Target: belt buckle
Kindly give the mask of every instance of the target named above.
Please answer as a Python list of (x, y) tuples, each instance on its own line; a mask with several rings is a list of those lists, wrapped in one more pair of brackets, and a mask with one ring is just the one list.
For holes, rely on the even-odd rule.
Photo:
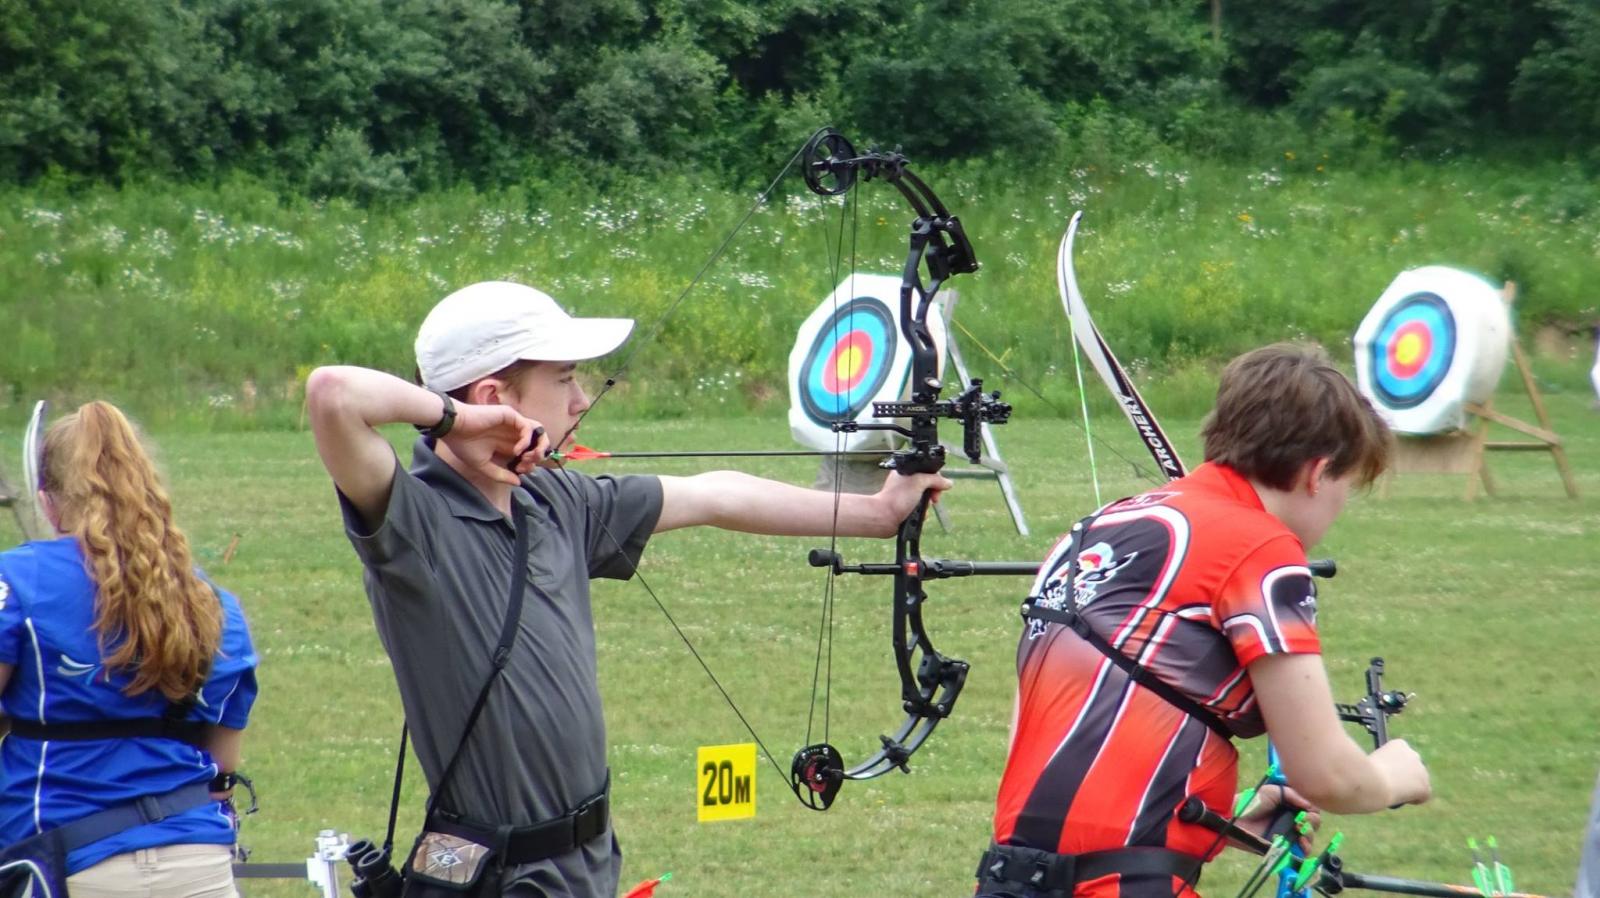
[(157, 798), (151, 795), (143, 795), (135, 800), (137, 810), (145, 823), (154, 823), (163, 821), (167, 816)]
[(1060, 893), (1070, 895), (1073, 888), (1077, 885), (1076, 856), (1041, 851), (1032, 859), (1033, 867), (1032, 873), (1024, 882), (1042, 894), (1053, 895)]
[[(603, 808), (598, 814), (593, 813), (597, 807), (606, 801), (606, 794), (602, 793), (582, 803), (572, 814), (573, 825), (572, 830), (574, 847), (581, 846), (600, 835), (605, 830), (607, 823), (606, 819), (607, 815)], [(596, 818), (592, 823), (589, 819), (591, 814)]]

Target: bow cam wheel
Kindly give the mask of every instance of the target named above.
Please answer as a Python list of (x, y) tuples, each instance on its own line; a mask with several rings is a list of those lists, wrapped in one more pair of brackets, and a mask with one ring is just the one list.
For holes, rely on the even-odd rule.
[(855, 150), (848, 140), (831, 128), (823, 128), (813, 135), (804, 148), (802, 154), (804, 179), (809, 189), (820, 195), (835, 196), (848, 192), (855, 182), (855, 168), (849, 161), (856, 158)]
[(814, 810), (823, 811), (830, 807), (844, 782), (844, 765), (839, 752), (832, 746), (824, 743), (805, 747), (796, 752), (791, 767), (791, 786), (802, 803)]

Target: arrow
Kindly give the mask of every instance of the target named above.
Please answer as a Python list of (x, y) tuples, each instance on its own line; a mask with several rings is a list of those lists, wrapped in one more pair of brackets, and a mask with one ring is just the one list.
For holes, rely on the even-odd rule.
[(564, 453), (553, 453), (551, 457), (557, 460), (577, 462), (604, 459), (720, 457), (818, 457), (851, 456), (882, 458), (892, 454), (893, 450), (879, 449), (829, 451), (807, 450), (722, 450), (656, 451), (652, 452), (626, 451), (613, 452), (599, 450), (576, 443), (572, 449)]

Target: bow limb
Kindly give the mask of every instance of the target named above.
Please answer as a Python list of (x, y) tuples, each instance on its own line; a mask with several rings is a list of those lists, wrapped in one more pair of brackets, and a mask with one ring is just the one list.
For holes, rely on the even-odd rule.
[(24, 486), (27, 493), (26, 499), (31, 503), (37, 502), (36, 494), (42, 489), (42, 446), (49, 404), (46, 400), (40, 400), (35, 405), (25, 431), (22, 463)]
[(1058, 253), (1057, 280), (1061, 299), (1075, 339), (1139, 436), (1145, 447), (1169, 481), (1183, 476), (1188, 472), (1150, 408), (1119, 363), (1094, 323), (1078, 286), (1073, 265), (1073, 250), (1076, 233), (1082, 216), (1081, 211), (1074, 214), (1062, 239)]
[(34, 527), (43, 525), (46, 536), (51, 532), (50, 525), (40, 501), (39, 494), (43, 487), (43, 444), (49, 411), (49, 401), (40, 399), (35, 405), (24, 435), (22, 450), (23, 494), (13, 509), (23, 540), (34, 539)]

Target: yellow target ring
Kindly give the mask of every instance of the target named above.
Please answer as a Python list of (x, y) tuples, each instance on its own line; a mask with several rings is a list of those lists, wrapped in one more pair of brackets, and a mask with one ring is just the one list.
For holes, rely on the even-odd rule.
[(852, 345), (840, 352), (835, 364), (836, 376), (840, 382), (849, 382), (854, 380), (861, 369), (864, 359), (864, 352), (857, 346)]
[(1420, 336), (1414, 333), (1405, 333), (1400, 339), (1394, 348), (1394, 354), (1397, 361), (1408, 368), (1416, 363), (1424, 351), (1424, 341)]

